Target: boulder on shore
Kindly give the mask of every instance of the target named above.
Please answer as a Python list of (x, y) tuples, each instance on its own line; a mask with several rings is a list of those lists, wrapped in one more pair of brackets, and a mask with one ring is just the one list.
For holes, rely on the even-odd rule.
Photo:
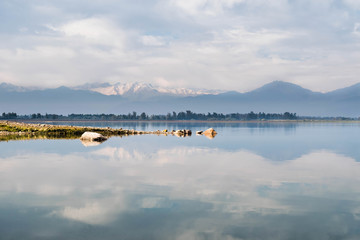
[(217, 133), (213, 128), (208, 128), (210, 129), (205, 130), (202, 134), (211, 139), (215, 137)]
[(92, 141), (101, 142), (106, 140), (108, 139), (101, 134), (94, 132), (84, 132), (80, 138), (80, 140), (85, 141)]
[(175, 133), (173, 129), (172, 135), (173, 134), (176, 136), (180, 137), (184, 137), (191, 136), (192, 133), (191, 130), (188, 130), (185, 129), (181, 130), (176, 130)]

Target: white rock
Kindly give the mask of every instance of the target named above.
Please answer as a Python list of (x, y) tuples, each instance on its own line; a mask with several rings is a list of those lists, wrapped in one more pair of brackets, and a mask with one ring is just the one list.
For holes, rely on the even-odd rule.
[(101, 141), (99, 142), (104, 141), (108, 139), (101, 134), (94, 132), (84, 132), (80, 138), (80, 140), (95, 141)]

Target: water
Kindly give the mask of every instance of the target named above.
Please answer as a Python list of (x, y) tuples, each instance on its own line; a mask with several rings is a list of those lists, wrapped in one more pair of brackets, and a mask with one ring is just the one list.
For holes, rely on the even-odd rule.
[(307, 124), (285, 123), (281, 124), (179, 123), (114, 123), (71, 123), (75, 125), (98, 125), (146, 130), (190, 128), (194, 131), (213, 127), (220, 133), (213, 139), (194, 135), (187, 138), (151, 135), (123, 137), (114, 137), (98, 146), (86, 147), (78, 140), (45, 140), (0, 142), (0, 239), (210, 239), (360, 239), (360, 233), (360, 125), (336, 123)]

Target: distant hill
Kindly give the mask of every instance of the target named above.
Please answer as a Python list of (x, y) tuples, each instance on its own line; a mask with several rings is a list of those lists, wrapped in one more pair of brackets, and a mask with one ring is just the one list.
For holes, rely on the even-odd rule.
[(352, 85), (352, 86), (340, 89), (327, 93), (327, 96), (333, 98), (345, 100), (355, 100), (358, 98), (360, 98), (360, 83), (356, 83), (358, 84)]
[(24, 92), (32, 90), (33, 89), (17, 86), (12, 84), (6, 83), (0, 83), (0, 93), (3, 92)]
[(316, 93), (310, 90), (303, 88), (298, 85), (286, 82), (278, 81), (274, 81), (263, 86), (259, 88), (244, 94), (249, 99), (258, 100), (256, 101), (263, 100), (278, 100), (283, 101), (284, 99), (291, 100), (304, 100), (309, 98), (316, 97), (322, 95), (321, 93)]
[[(0, 112), (16, 112), (20, 114), (41, 113), (67, 114), (72, 113), (108, 113), (121, 114), (134, 111), (158, 114), (163, 114), (168, 112), (189, 110), (200, 113), (215, 112), (221, 113), (242, 112), (272, 112), (277, 113), (294, 112), (302, 116), (335, 116), (360, 117), (360, 83), (352, 86), (327, 93), (314, 92), (291, 83), (275, 81), (247, 93), (240, 93), (235, 91), (210, 93), (212, 91), (197, 92), (197, 94), (189, 94), (163, 93), (158, 90), (161, 88), (138, 84), (126, 86), (121, 84), (115, 85), (106, 84), (96, 85), (90, 85), (74, 88), (62, 87), (53, 89), (35, 90), (4, 83), (0, 84)], [(93, 89), (113, 89), (117, 93), (104, 95)]]

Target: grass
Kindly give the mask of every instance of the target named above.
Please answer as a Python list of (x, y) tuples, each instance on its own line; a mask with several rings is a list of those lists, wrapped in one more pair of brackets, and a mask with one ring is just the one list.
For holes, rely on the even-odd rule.
[(35, 124), (29, 124), (16, 122), (4, 121), (0, 121), (0, 141), (3, 141), (19, 139), (37, 139), (35, 138), (50, 139), (61, 138), (72, 139), (79, 138), (84, 132), (89, 131), (96, 132), (108, 137), (116, 135), (118, 136), (131, 134), (131, 131), (127, 130), (106, 128), (79, 127), (73, 126), (59, 126), (55, 125)]

